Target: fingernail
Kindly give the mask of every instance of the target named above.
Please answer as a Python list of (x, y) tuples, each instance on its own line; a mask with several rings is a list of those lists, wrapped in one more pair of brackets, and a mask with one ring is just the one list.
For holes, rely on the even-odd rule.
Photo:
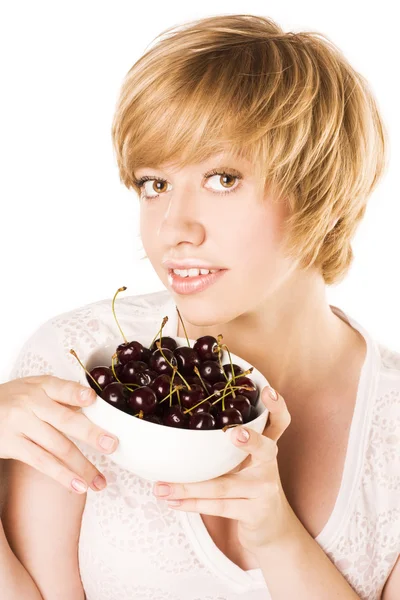
[(93, 390), (91, 389), (82, 389), (80, 393), (80, 397), (82, 402), (85, 403), (95, 399), (95, 394)]
[(78, 493), (83, 493), (87, 491), (87, 487), (86, 483), (78, 479), (73, 479), (71, 483), (71, 484), (75, 491), (80, 492)]
[(101, 475), (97, 475), (94, 479), (92, 483), (97, 489), (101, 490), (105, 488), (107, 484), (106, 479)]
[(102, 435), (99, 440), (99, 443), (101, 447), (105, 450), (111, 450), (115, 444), (115, 440), (111, 437), (107, 435)]
[(278, 395), (276, 391), (271, 387), (268, 387), (268, 392), (273, 401), (278, 401)]
[(237, 439), (242, 442), (246, 442), (248, 441), (250, 436), (248, 431), (245, 429), (240, 428), (237, 432)]

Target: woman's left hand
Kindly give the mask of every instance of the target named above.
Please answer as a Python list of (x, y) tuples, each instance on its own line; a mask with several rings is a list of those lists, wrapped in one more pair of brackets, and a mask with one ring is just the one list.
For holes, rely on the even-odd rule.
[[(262, 401), (270, 412), (266, 426), (261, 434), (241, 426), (227, 429), (224, 435), (229, 435), (233, 444), (249, 454), (238, 466), (227, 474), (207, 481), (183, 484), (158, 482), (154, 487), (153, 492), (157, 497), (167, 500), (168, 505), (175, 509), (229, 518), (238, 521), (238, 539), (242, 546), (251, 553), (256, 554), (264, 548), (290, 534), (295, 530), (298, 519), (289, 504), (282, 488), (277, 461), (278, 448), (276, 443), (291, 422), (291, 418), (284, 400), (278, 393), (278, 400), (273, 400), (265, 387), (261, 392)], [(162, 483), (171, 487), (171, 492), (168, 496), (156, 493), (156, 487)], [(237, 440), (237, 434), (244, 429), (250, 434), (249, 440), (243, 443)], [(179, 506), (173, 506), (168, 502), (173, 499), (181, 501)]]

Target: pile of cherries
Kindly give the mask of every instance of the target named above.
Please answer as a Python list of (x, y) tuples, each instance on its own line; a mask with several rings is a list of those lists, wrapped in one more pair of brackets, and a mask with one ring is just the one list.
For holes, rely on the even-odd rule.
[[(224, 429), (249, 422), (258, 416), (255, 406), (259, 395), (258, 387), (247, 375), (252, 372), (253, 367), (246, 371), (232, 362), (228, 348), (222, 341), (222, 335), (215, 337), (207, 335), (198, 338), (192, 348), (186, 334), (188, 345), (179, 346), (174, 338), (162, 335), (162, 330), (169, 317), (164, 317), (157, 339), (147, 348), (137, 341), (128, 342), (123, 334), (125, 342), (117, 347), (110, 366), (96, 366), (88, 372), (77, 356), (74, 350), (70, 350), (85, 370), (88, 383), (101, 398), (116, 408), (135, 417), (161, 425), (197, 430)], [(222, 365), (222, 352), (224, 348), (228, 353), (230, 362)], [(113, 313), (116, 295), (127, 288), (122, 286), (113, 298)], [(176, 309), (183, 325), (180, 312)]]

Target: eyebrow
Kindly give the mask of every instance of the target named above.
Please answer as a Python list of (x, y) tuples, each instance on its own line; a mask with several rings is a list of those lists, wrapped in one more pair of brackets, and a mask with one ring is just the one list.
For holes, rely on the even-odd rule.
[[(207, 170), (211, 170), (213, 168), (230, 171), (234, 174), (238, 175), (239, 176), (241, 175), (240, 171), (239, 171), (231, 166), (227, 165), (218, 165), (219, 160), (216, 160), (217, 165)], [(142, 170), (146, 171), (147, 170), (162, 171), (164, 170), (161, 165), (159, 166), (148, 167), (146, 166), (140, 167), (140, 168), (136, 170)], [(135, 173), (132, 174), (138, 179)], [(232, 158), (232, 162), (237, 159)], [(222, 160), (226, 160), (226, 158)]]

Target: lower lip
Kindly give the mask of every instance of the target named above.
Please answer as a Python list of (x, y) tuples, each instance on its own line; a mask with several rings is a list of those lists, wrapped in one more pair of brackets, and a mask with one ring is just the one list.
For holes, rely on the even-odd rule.
[(168, 281), (171, 287), (176, 293), (184, 295), (197, 293), (202, 291), (209, 287), (221, 278), (228, 269), (224, 269), (211, 274), (195, 276), (196, 277), (186, 277), (184, 278), (177, 275), (172, 271), (169, 271), (168, 277)]

